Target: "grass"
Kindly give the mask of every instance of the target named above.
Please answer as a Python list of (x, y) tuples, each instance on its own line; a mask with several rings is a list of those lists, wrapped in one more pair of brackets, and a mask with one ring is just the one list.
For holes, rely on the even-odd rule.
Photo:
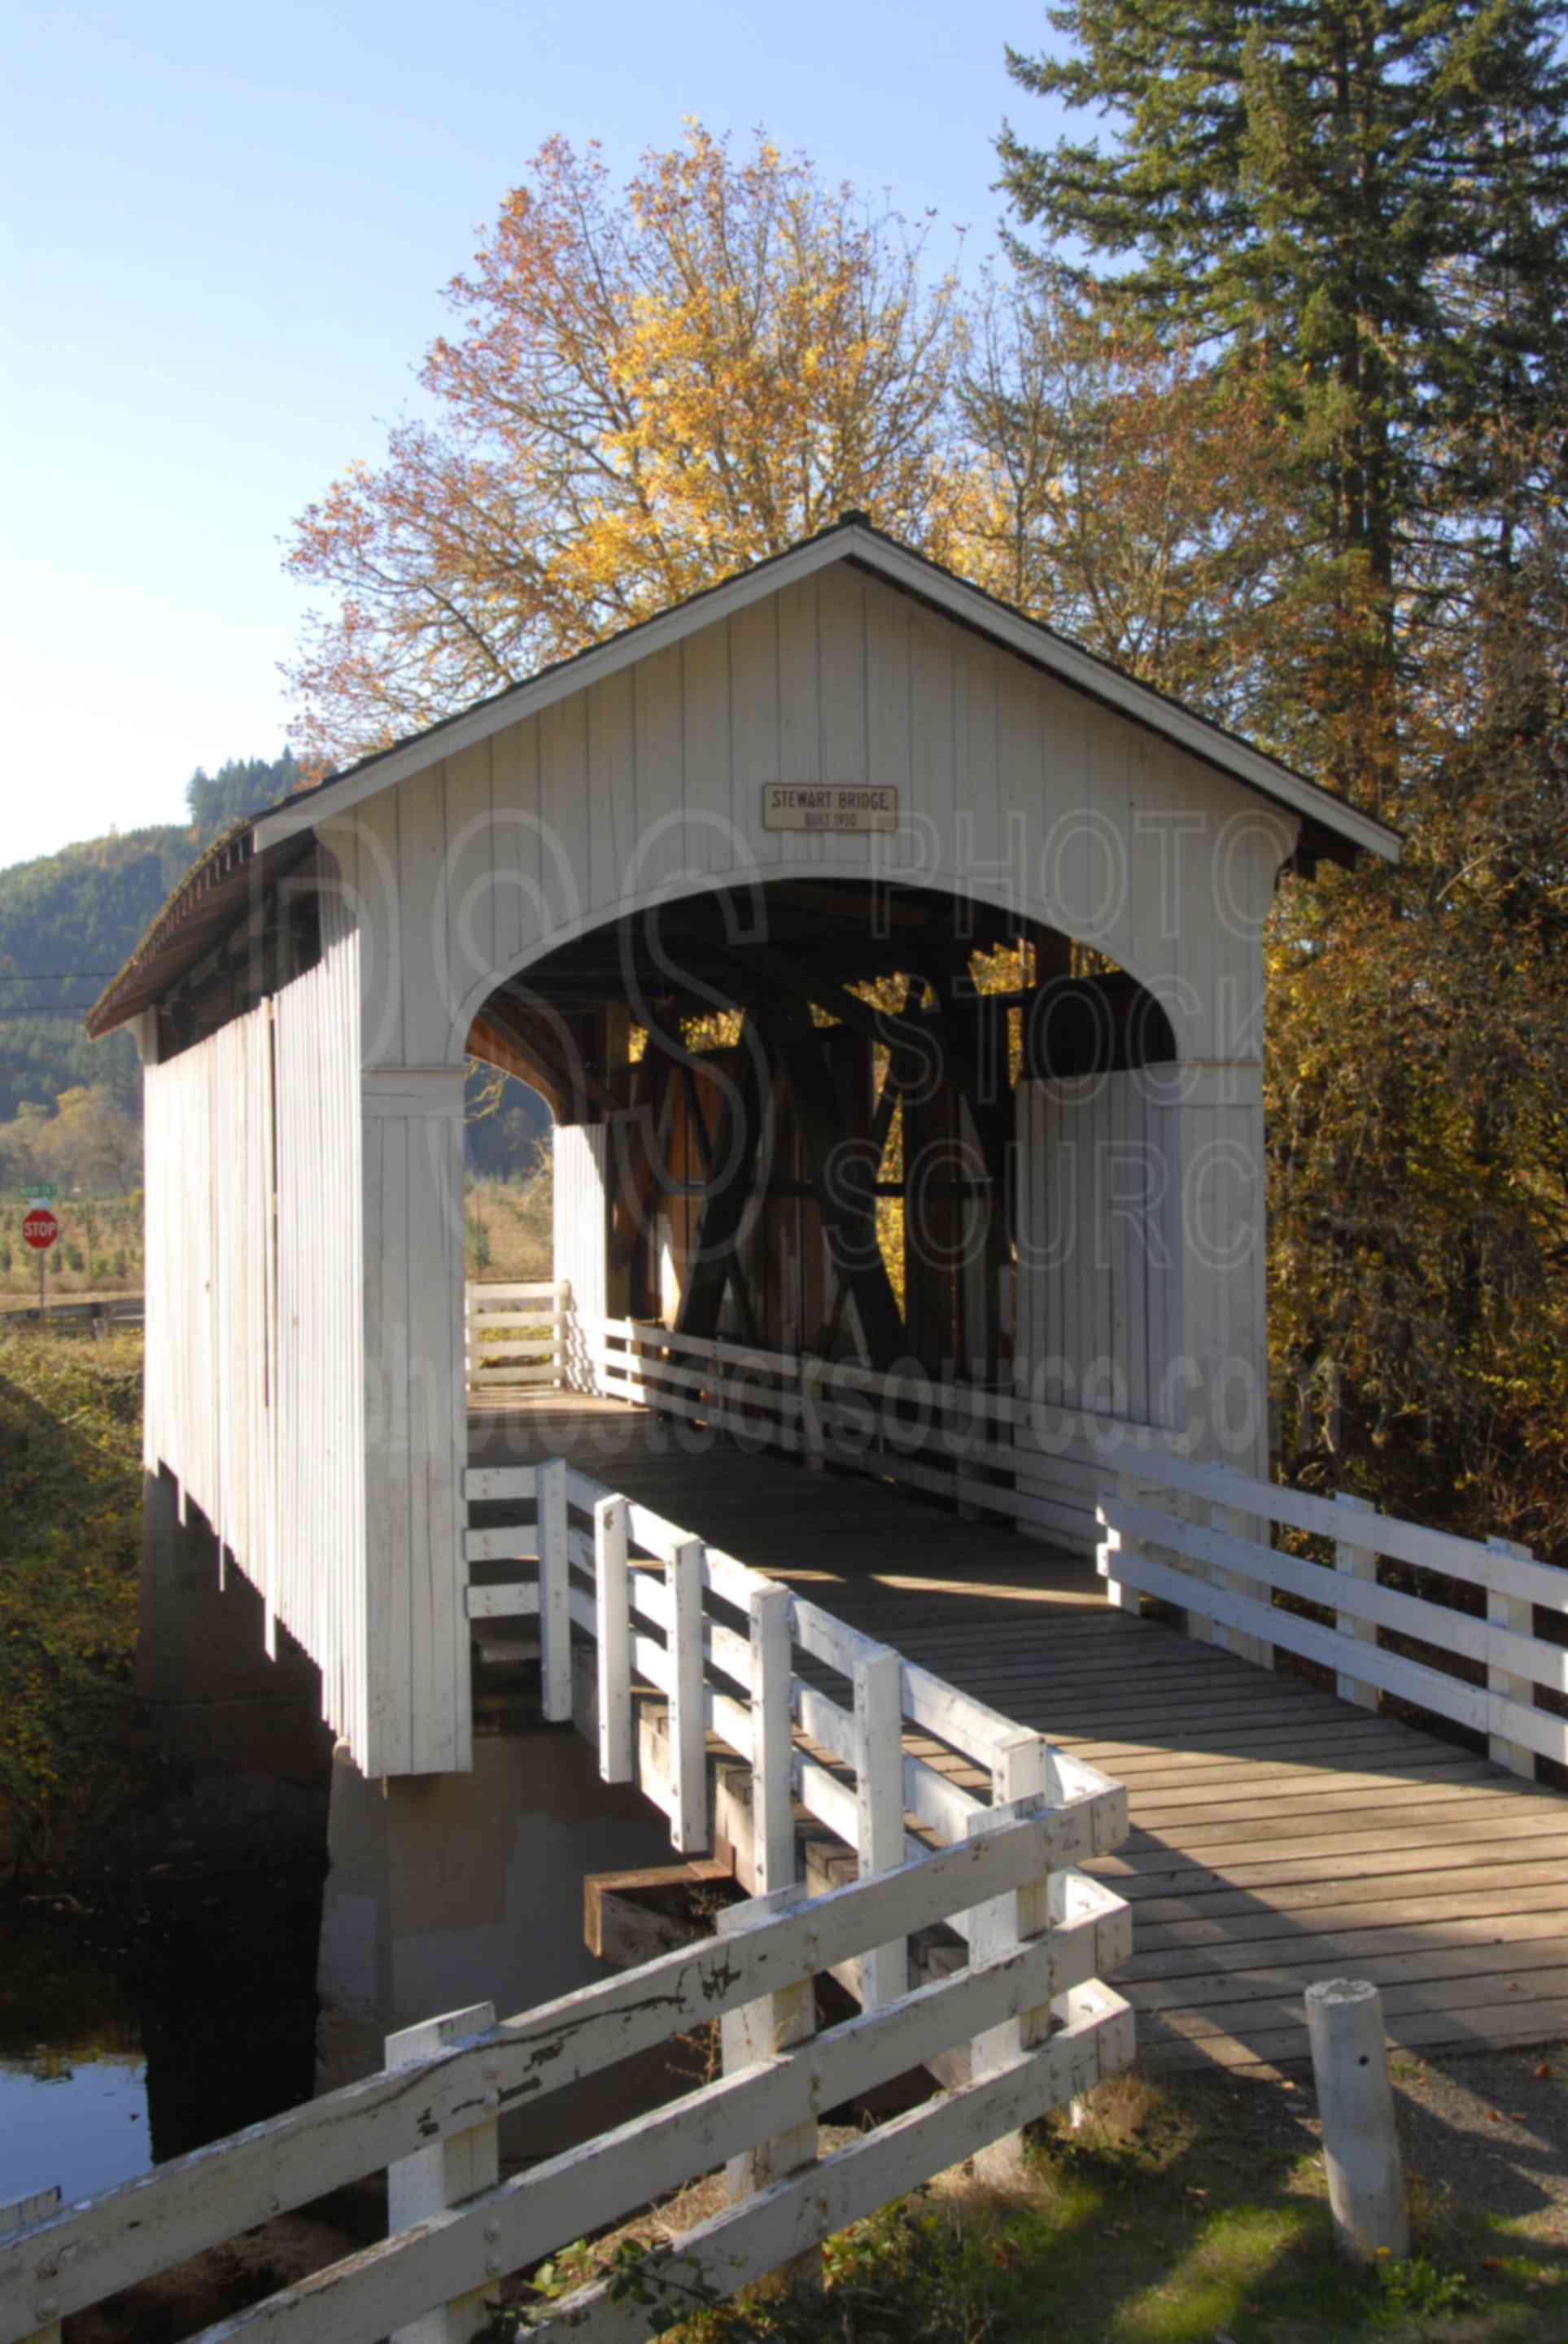
[[(1508, 2226), (1412, 2182), (1412, 2254), (1406, 2262), (1352, 2270), (1335, 2250), (1317, 2147), (1288, 2112), (1257, 2098), (1271, 2087), (1202, 2076), (1163, 2091), (1134, 2074), (1101, 2088), (1081, 2127), (1042, 2127), (1027, 2183), (1010, 2191), (990, 2189), (962, 2167), (829, 2241), (823, 2253), (825, 2289), (816, 2299), (756, 2288), (736, 2303), (700, 2309), (672, 2331), (696, 2344), (1560, 2344), (1568, 2332), (1568, 2261), (1551, 2248), (1511, 2238)], [(639, 2255), (652, 2273), (660, 2244), (717, 2209), (697, 2191), (604, 2240), (558, 2257), (540, 2293), (556, 2297), (602, 2269), (635, 2289)], [(494, 2319), (493, 2339), (527, 2334), (527, 2313), (507, 2310)]]
[(469, 1178), (465, 1197), (466, 1265), (468, 1278), (495, 1282), (526, 1282), (552, 1276), (552, 1176), (548, 1164), (521, 1179)]
[(31, 1872), (57, 1864), (139, 1784), (140, 1750), (132, 1728), (127, 1686), (136, 1640), (141, 1490), (140, 1445), (141, 1336), (0, 1326), (0, 1877), (16, 1866)]

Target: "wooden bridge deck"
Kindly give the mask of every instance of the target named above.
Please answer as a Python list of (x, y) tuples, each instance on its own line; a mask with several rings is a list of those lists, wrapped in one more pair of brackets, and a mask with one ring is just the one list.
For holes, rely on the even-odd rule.
[(1134, 1904), (1135, 1957), (1115, 1982), (1137, 2006), (1143, 2055), (1155, 2065), (1272, 2066), (1307, 2056), (1302, 1991), (1312, 1979), (1348, 1972), (1381, 1984), (1391, 2038), (1411, 2047), (1489, 2046), (1568, 2036), (1568, 1803), (1442, 1741), (1108, 1607), (1090, 1566), (862, 1479), (807, 1473), (783, 1459), (693, 1447), (693, 1436), (623, 1405), (551, 1394), (471, 1412), (472, 1461), (493, 1463), (558, 1454), (752, 1566), (800, 1587), (820, 1603), (1127, 1783), (1134, 1831), (1124, 1850), (1096, 1867)]

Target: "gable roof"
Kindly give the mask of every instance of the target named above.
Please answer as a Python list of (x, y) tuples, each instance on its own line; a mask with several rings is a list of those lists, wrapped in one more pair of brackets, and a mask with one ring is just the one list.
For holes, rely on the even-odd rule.
[(1359, 850), (1398, 860), (1399, 836), (1390, 826), (1226, 730), (874, 528), (864, 515), (851, 511), (808, 540), (538, 672), (359, 762), (256, 819), (256, 846), (267, 848), (454, 753), (837, 561), (848, 561), (988, 638), (1058, 680), (1149, 729), (1298, 815), (1317, 834), (1307, 851), (1349, 862)]
[(817, 534), (582, 652), (564, 659), (290, 797), (225, 835), (220, 871), (205, 856), (176, 890), (127, 963), (86, 1015), (85, 1028), (95, 1038), (125, 1022), (198, 960), (246, 864), (285, 867), (306, 851), (316, 826), (444, 759), (838, 561), (860, 569), (1167, 741), (1301, 819), (1302, 857), (1352, 864), (1362, 851), (1397, 862), (1401, 841), (1389, 825), (1223, 728), (877, 530), (863, 514), (849, 511)]

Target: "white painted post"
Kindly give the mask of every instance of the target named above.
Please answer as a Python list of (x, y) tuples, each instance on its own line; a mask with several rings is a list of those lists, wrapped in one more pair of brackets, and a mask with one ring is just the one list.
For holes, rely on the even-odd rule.
[[(1511, 1594), (1505, 1588), (1487, 1591), (1487, 1614), (1489, 1625), (1525, 1636), (1533, 1634), (1533, 1605), (1530, 1600)], [(1536, 1753), (1526, 1745), (1513, 1742), (1503, 1733), (1489, 1733), (1489, 1754), (1493, 1763), (1533, 1781), (1536, 1773)], [(1488, 1692), (1527, 1708), (1533, 1708), (1533, 1681), (1488, 1662)], [(1485, 1541), (1487, 1551), (1506, 1560), (1533, 1561), (1530, 1547), (1493, 1536)], [(1498, 1576), (1506, 1578), (1505, 1569)]]
[[(1097, 1571), (1105, 1584), (1105, 1596), (1109, 1607), (1138, 1612), (1140, 1592), (1117, 1578), (1114, 1561), (1122, 1551), (1138, 1552), (1137, 1541), (1129, 1540), (1123, 1532), (1107, 1522), (1103, 1503), (1097, 1499), (1096, 1518), (1100, 1534), (1096, 1553)], [(1115, 1494), (1134, 1500), (1138, 1492), (1126, 1475), (1116, 1477)]]
[(635, 1778), (630, 1689), (628, 1550), (628, 1505), (624, 1497), (613, 1495), (596, 1501), (594, 1508), (596, 1638), (598, 1751), (601, 1779), (608, 1783), (625, 1783)]
[[(1261, 1543), (1270, 1537), (1271, 1526), (1267, 1520), (1248, 1515), (1242, 1510), (1216, 1502), (1201, 1509), (1208, 1526), (1222, 1535)], [(1268, 1639), (1231, 1625), (1216, 1631), (1216, 1639), (1237, 1656), (1261, 1669), (1273, 1670), (1277, 1649)], [(1271, 1603), (1271, 1591), (1268, 1582), (1251, 1579), (1243, 1572), (1211, 1567), (1203, 1575), (1221, 1591), (1228, 1590), (1267, 1607)]]
[(759, 1893), (779, 1890), (795, 1880), (796, 1839), (793, 1807), (792, 1662), (790, 1620), (792, 1598), (782, 1586), (769, 1586), (752, 1592), (749, 1604), (753, 1861)]
[(1322, 2131), (1331, 2208), (1340, 2250), (1352, 2260), (1366, 2262), (1383, 2253), (1401, 2258), (1408, 2253), (1409, 2237), (1404, 2181), (1395, 2127), (1380, 1995), (1374, 1984), (1332, 1978), (1307, 1986), (1305, 2006)]
[[(1194, 1582), (1198, 1600), (1184, 1608), (1185, 1633), (1190, 1641), (1223, 1646), (1224, 1633), (1202, 1602), (1201, 1591), (1212, 1584), (1210, 1566), (1197, 1559), (1167, 1552), (1162, 1559), (1175, 1571)], [(1185, 1492), (1171, 1492), (1167, 1509), (1180, 1521), (1196, 1524), (1208, 1521), (1208, 1509), (1204, 1501)]]
[(571, 1671), (566, 1469), (565, 1460), (556, 1459), (538, 1467), (536, 1484), (539, 1551), (539, 1602), (543, 1715), (549, 1723), (571, 1720)]
[[(32, 2302), (31, 2314), (40, 2323), (24, 2340), (24, 2344), (61, 2344), (62, 2329), (58, 2316), (58, 2300), (51, 2292), (52, 2284), (57, 2277), (58, 2264), (50, 2258), (39, 2263), (35, 2275), (38, 2290)], [(0, 2240), (45, 2219), (59, 2210), (61, 2188), (54, 2186), (0, 2208)]]
[[(897, 1868), (905, 1859), (901, 1665), (898, 1652), (883, 1647), (854, 1665), (853, 1681), (859, 1877), (864, 1878)], [(863, 1954), (858, 1961), (861, 2006), (867, 2009), (892, 2001), (908, 1991), (908, 1942), (902, 1939)]]
[(703, 1542), (689, 1540), (678, 1546), (668, 1573), (673, 1599), (668, 1641), (672, 1678), (669, 1719), (670, 1757), (674, 1806), (671, 1821), (673, 1844), (680, 1853), (699, 1853), (709, 1844), (706, 1787), (706, 1731), (703, 1697)]
[[(1050, 1874), (1046, 1874), (1019, 1889), (972, 1909), (968, 1915), (970, 1963), (990, 1959), (1042, 1933), (1050, 1926)], [(974, 1838), (997, 1826), (1000, 1810), (1017, 1801), (1045, 1793), (1049, 1788), (1048, 1744), (1038, 1735), (1022, 1734), (1000, 1746), (992, 1756), (992, 1806), (968, 1818), (968, 1835)], [(1053, 2026), (1050, 2005), (1034, 2007), (974, 2038), (972, 2047), (972, 2079), (977, 2081), (1010, 2065), (1048, 2038)], [(976, 2169), (988, 2182), (1006, 2187), (1022, 2179), (1027, 2166), (1023, 2134), (1016, 2131), (997, 2140), (975, 2157)]]
[[(389, 2165), (387, 2236), (392, 2237), (498, 2183), (498, 2068), (484, 2070), (486, 2115), (474, 2127), (448, 2137)], [(385, 2041), (387, 2070), (410, 2066), (496, 2025), (494, 2006), (482, 2003), (394, 2033)], [(484, 2321), (486, 2288), (481, 2287), (395, 2329), (391, 2344), (466, 2344)], [(491, 2280), (501, 2278), (500, 2257), (487, 2257)]]
[[(1375, 1584), (1377, 1578), (1377, 1558), (1375, 1553), (1347, 1540), (1335, 1541), (1334, 1568), (1358, 1580)], [(1348, 1670), (1336, 1674), (1336, 1690), (1341, 1699), (1375, 1712), (1379, 1698), (1377, 1689)], [(1376, 1646), (1376, 1623), (1343, 1612), (1335, 1612), (1336, 1632), (1357, 1642)], [(1348, 1510), (1365, 1513), (1376, 1510), (1368, 1500), (1348, 1492), (1335, 1492), (1334, 1503)]]
[[(784, 1985), (779, 1991), (720, 2016), (722, 2069), (727, 2076), (762, 2060), (772, 2058), (809, 2040), (817, 2032), (814, 1977), (809, 1976)], [(730, 2201), (739, 2201), (788, 2175), (816, 2164), (819, 2153), (817, 2121), (813, 2116), (782, 2134), (759, 2141), (753, 2148), (729, 2160), (725, 2170)], [(804, 1883), (796, 1883), (719, 1912), (716, 1931), (721, 1936), (794, 1909), (809, 1898)], [(820, 2248), (812, 2248), (786, 2265), (779, 2275), (793, 2289), (810, 2289), (821, 2285)]]

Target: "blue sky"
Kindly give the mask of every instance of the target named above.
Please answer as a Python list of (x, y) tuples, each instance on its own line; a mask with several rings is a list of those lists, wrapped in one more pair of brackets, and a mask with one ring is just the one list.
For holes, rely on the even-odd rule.
[(1006, 79), (1003, 46), (1041, 47), (1049, 35), (1040, 0), (796, 2), (768, 12), (710, 4), (493, 6), (483, 0), (226, 9), (144, 0), (101, 8), (7, 3), (0, 121), (6, 255), (0, 372), (5, 522), (0, 566), (8, 777), (0, 864), (109, 828), (179, 818), (191, 768), (279, 748), (290, 712), (276, 666), (292, 648), (304, 599), (280, 572), (291, 518), (350, 459), (377, 455), (386, 423), (414, 403), (413, 367), (444, 317), (438, 295), (545, 137), (598, 138), (618, 173), (645, 147), (673, 145), (688, 115), (742, 137), (755, 126), (915, 216), (932, 207), (939, 257), (952, 224), (968, 225), (971, 258), (994, 247), (993, 140), (1005, 112), (1039, 137), (1046, 111)]

